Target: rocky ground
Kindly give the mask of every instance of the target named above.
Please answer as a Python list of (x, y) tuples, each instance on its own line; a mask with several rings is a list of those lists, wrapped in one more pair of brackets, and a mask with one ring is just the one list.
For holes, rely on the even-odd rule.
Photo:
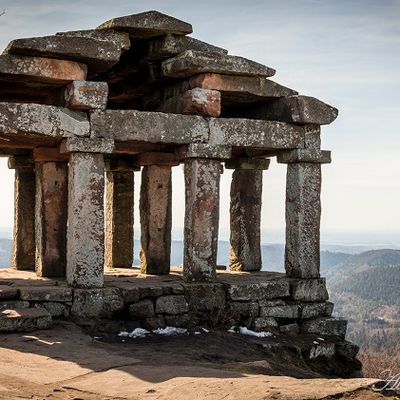
[(327, 379), (312, 371), (312, 366), (299, 363), (296, 355), (289, 350), (273, 351), (273, 338), (256, 338), (219, 331), (176, 337), (153, 336), (142, 339), (121, 338), (116, 335), (117, 327), (105, 325), (83, 329), (70, 322), (57, 322), (52, 330), (38, 331), (31, 334), (9, 334), (0, 336), (0, 399), (103, 399), (172, 399), (176, 400), (197, 399), (243, 399), (251, 396), (251, 400), (272, 399), (377, 399), (382, 398), (364, 387), (370, 383), (371, 379)]

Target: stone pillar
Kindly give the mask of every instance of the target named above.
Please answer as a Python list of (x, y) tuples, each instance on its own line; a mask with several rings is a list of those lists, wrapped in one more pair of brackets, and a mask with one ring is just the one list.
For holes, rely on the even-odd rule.
[(318, 278), (320, 274), (320, 227), (321, 205), (320, 199), (321, 185), (321, 163), (330, 163), (330, 152), (317, 149), (302, 149), (282, 153), (278, 155), (278, 162), (287, 163), (286, 204), (286, 232), (285, 265), (287, 276), (297, 278)]
[(14, 200), (14, 219), (13, 242), (13, 248), (11, 266), (18, 270), (35, 270), (35, 174), (34, 163), (30, 158), (22, 156), (15, 156), (9, 159), (8, 165), (10, 169), (15, 169)]
[(183, 272), (186, 281), (212, 281), (216, 279), (216, 272), (219, 222), (219, 194), (220, 176), (223, 170), (220, 160), (231, 158), (231, 148), (227, 146), (200, 144), (193, 144), (183, 147), (178, 151), (180, 158), (184, 160), (185, 192), (184, 250)]
[(64, 141), (60, 148), (62, 153), (69, 153), (68, 202), (67, 258), (67, 281), (70, 286), (86, 288), (103, 287), (104, 260), (104, 153), (112, 153), (114, 149), (114, 141), (109, 139), (73, 138)]
[(36, 164), (36, 207), (35, 211), (36, 219), (36, 258), (35, 267), (37, 276), (50, 277), (65, 277), (66, 269), (66, 248), (68, 197), (68, 168), (67, 157), (58, 153), (58, 149), (46, 148), (39, 148), (34, 150), (34, 157)]
[(230, 246), (229, 263), (231, 271), (255, 271), (262, 269), (260, 234), (261, 210), (262, 200), (262, 188), (263, 170), (269, 167), (270, 160), (264, 159), (239, 158), (225, 161), (226, 169), (235, 169), (232, 175), (230, 209)]
[(118, 159), (111, 159), (106, 162), (106, 211), (105, 215), (106, 223), (105, 246), (105, 266), (109, 268), (131, 268), (133, 264), (134, 241), (134, 171), (141, 169), (135, 167), (130, 160)]
[(172, 196), (171, 165), (149, 165), (143, 167), (142, 176), (140, 198), (141, 243), (141, 250), (140, 254), (141, 268), (141, 273), (160, 275), (170, 273), (171, 234), (172, 220)]

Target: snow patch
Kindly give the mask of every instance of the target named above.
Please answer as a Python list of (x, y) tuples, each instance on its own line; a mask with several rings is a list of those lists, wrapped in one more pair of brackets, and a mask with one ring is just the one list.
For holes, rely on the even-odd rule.
[(160, 335), (167, 336), (173, 336), (187, 333), (187, 329), (181, 328), (171, 327), (167, 327), (165, 328), (161, 328), (153, 330), (153, 333)]
[(254, 336), (257, 337), (271, 337), (274, 335), (270, 332), (257, 332), (250, 330), (246, 327), (239, 327), (239, 332), (244, 335)]
[(145, 330), (147, 329), (140, 328), (136, 328), (131, 332), (123, 331), (118, 334), (119, 337), (139, 338), (143, 338), (147, 335), (150, 334), (150, 331)]

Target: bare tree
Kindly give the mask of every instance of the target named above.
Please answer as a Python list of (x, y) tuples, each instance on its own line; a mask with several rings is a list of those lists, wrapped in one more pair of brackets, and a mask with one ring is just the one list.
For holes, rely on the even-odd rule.
[(0, 11), (0, 16), (4, 15), (5, 14), (5, 10), (1, 12)]

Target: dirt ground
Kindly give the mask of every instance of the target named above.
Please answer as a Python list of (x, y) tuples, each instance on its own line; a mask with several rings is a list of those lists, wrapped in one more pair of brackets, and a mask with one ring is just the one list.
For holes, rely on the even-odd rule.
[[(217, 400), (221, 399), (238, 400), (250, 398), (254, 400), (275, 399), (362, 399), (369, 400), (385, 398), (364, 388), (374, 380), (368, 379), (327, 379), (310, 375), (308, 379), (268, 374), (279, 367), (278, 374), (284, 374), (285, 368), (291, 376), (304, 375), (304, 371), (294, 369), (288, 358), (276, 358), (266, 359), (259, 339), (255, 342), (239, 335), (230, 335), (219, 332), (181, 337), (156, 337), (141, 339), (120, 339), (113, 333), (106, 333), (106, 327), (90, 334), (71, 322), (57, 322), (52, 330), (35, 332), (31, 334), (10, 334), (0, 336), (0, 399), (58, 399), (62, 400), (79, 399), (132, 399)], [(263, 339), (268, 347), (269, 338)]]

